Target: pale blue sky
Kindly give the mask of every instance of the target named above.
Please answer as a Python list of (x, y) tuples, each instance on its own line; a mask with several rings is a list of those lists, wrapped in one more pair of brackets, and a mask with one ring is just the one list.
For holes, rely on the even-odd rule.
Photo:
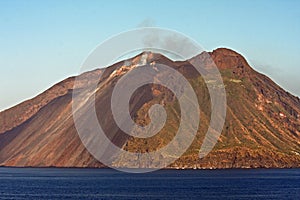
[(240, 0), (232, 1), (219, 0), (211, 1), (172, 1), (168, 0), (162, 1), (155, 0), (149, 1), (144, 0), (134, 1), (86, 1), (64, 0), (34, 1), (28, 0), (24, 1), (0, 0), (0, 76), (1, 80), (0, 97), (0, 111), (38, 94), (64, 78), (77, 74), (81, 64), (91, 51), (100, 43), (112, 35), (140, 26), (149, 25), (171, 29), (184, 33), (194, 39), (207, 50), (212, 50), (218, 47), (229, 47), (239, 52), (245, 56), (255, 69), (266, 74), (286, 89), (296, 95), (300, 96), (300, 70), (299, 66), (300, 60), (300, 1), (244, 1)]

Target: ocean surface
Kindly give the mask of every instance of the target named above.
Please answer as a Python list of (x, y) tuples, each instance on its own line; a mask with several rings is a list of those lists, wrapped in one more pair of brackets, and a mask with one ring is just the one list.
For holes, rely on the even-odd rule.
[(300, 169), (247, 169), (239, 170), (235, 169), (229, 170), (162, 170), (150, 173), (142, 174), (130, 174), (121, 172), (111, 169), (71, 169), (49, 168), (0, 168), (0, 199), (223, 199), (252, 199), (300, 199)]

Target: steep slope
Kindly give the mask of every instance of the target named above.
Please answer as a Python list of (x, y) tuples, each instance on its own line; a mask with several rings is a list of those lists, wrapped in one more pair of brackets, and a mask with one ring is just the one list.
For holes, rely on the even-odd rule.
[[(70, 77), (60, 82), (34, 98), (23, 102), (15, 106), (0, 113), (0, 123), (1, 125), (0, 130), (0, 134), (10, 130), (19, 125), (23, 123), (34, 115), (42, 108), (50, 102), (58, 97), (63, 96), (69, 91), (73, 89), (74, 77)], [(94, 77), (98, 76), (101, 72), (101, 70), (97, 70), (87, 74), (85, 79), (82, 77), (83, 85), (90, 84), (90, 81), (95, 79)]]
[[(142, 67), (154, 67), (158, 63), (165, 64), (174, 68), (188, 79), (198, 97), (199, 105), (201, 109), (199, 129), (193, 144), (183, 156), (170, 166), (178, 168), (211, 168), (254, 167), (300, 167), (300, 99), (286, 92), (267, 77), (253, 70), (241, 55), (229, 49), (221, 48), (209, 53), (221, 72), (225, 86), (227, 97), (227, 115), (223, 131), (215, 148), (204, 159), (199, 159), (198, 154), (210, 120), (210, 99), (206, 85), (203, 79), (190, 63), (185, 61), (174, 62), (159, 54), (148, 53), (147, 65)], [(83, 146), (75, 129), (72, 114), (72, 90), (75, 78), (69, 78), (54, 86), (42, 94), (33, 99), (0, 113), (0, 165), (9, 166), (27, 166), (102, 167), (103, 165), (94, 159)], [(98, 84), (95, 105), (99, 122), (114, 144), (130, 152), (150, 152), (162, 147), (169, 143), (177, 132), (180, 116), (180, 110), (177, 100), (170, 90), (164, 87), (153, 84), (147, 85), (138, 89), (131, 98), (130, 109), (131, 116), (137, 124), (145, 125), (149, 123), (148, 111), (152, 104), (159, 103), (164, 106), (168, 114), (167, 122), (163, 129), (156, 135), (150, 138), (142, 139), (130, 137), (120, 130), (113, 119), (110, 105), (111, 95), (117, 81), (133, 67), (123, 67), (122, 61), (104, 70), (96, 70), (80, 75), (83, 89), (97, 80), (98, 76), (103, 72), (102, 77)], [(117, 167), (121, 167), (128, 163), (139, 162), (132, 158), (123, 157), (113, 164)], [(192, 63), (205, 61), (205, 57), (201, 54), (189, 60)], [(152, 167), (161, 160), (157, 158), (151, 163), (140, 163), (140, 166)], [(130, 60), (132, 65), (137, 64), (142, 59), (143, 53)], [(83, 119), (88, 123), (91, 116), (84, 114)], [(94, 105), (85, 105), (86, 112)], [(206, 63), (207, 67), (212, 63)]]
[[(97, 163), (81, 144), (79, 137), (77, 136), (73, 121), (71, 109), (72, 91), (75, 78), (73, 77), (65, 80), (52, 87), (48, 90), (34, 98), (0, 113), (0, 118), (4, 123), (5, 126), (1, 127), (1, 130), (8, 130), (0, 135), (0, 160), (5, 161), (5, 165), (12, 166), (64, 166), (68, 167), (75, 166), (85, 166), (89, 163)], [(89, 85), (103, 71), (98, 70), (81, 75), (82, 86)], [(99, 163), (94, 166), (100, 166)]]
[[(196, 139), (189, 150), (178, 160), (171, 167), (185, 168), (187, 167), (200, 168), (215, 167), (219, 168), (244, 167), (295, 167), (300, 165), (299, 147), (300, 143), (299, 137), (300, 135), (299, 99), (286, 92), (267, 77), (253, 70), (242, 56), (233, 51), (226, 49), (218, 49), (210, 54), (219, 68), (223, 78), (227, 95), (227, 115), (223, 131), (219, 141), (212, 152), (206, 157), (200, 160), (197, 154), (208, 126), (210, 111), (208, 108), (209, 101), (203, 80), (199, 77), (188, 77), (198, 95), (201, 109), (201, 122), (199, 126), (199, 131)], [(127, 148), (132, 151), (137, 151), (146, 146), (145, 151), (151, 151), (166, 145), (172, 138), (178, 124), (179, 117), (172, 113), (180, 113), (180, 109), (171, 102), (167, 108), (173, 120), (160, 134), (152, 138), (147, 141), (139, 139), (133, 139), (128, 142)], [(205, 58), (200, 55), (192, 59), (192, 63), (198, 61), (204, 62)], [(142, 116), (148, 111), (149, 107), (147, 104), (140, 112)], [(185, 69), (190, 67), (185, 64)], [(125, 161), (131, 158), (124, 158)], [(186, 76), (185, 72), (181, 72)]]

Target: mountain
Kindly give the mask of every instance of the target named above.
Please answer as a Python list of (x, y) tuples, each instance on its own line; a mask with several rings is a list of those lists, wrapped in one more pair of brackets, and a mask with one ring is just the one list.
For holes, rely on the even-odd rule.
[[(158, 134), (149, 138), (138, 138), (127, 135), (119, 128), (113, 118), (111, 106), (111, 97), (116, 83), (130, 71), (136, 67), (147, 67), (155, 68), (157, 64), (165, 64), (180, 72), (190, 83), (197, 96), (200, 109), (200, 122), (196, 136), (189, 149), (175, 162), (168, 167), (173, 168), (243, 168), (274, 167), (278, 168), (289, 167), (300, 167), (300, 99), (284, 90), (269, 78), (251, 68), (243, 56), (229, 49), (221, 48), (208, 52), (221, 73), (225, 87), (227, 99), (227, 113), (223, 130), (218, 142), (212, 151), (205, 158), (198, 158), (199, 150), (209, 126), (211, 110), (210, 98), (207, 87), (203, 78), (190, 63), (201, 62), (205, 60), (204, 54), (200, 54), (188, 61), (173, 61), (162, 55), (149, 52), (142, 53), (126, 61), (129, 65), (124, 65), (124, 61), (115, 64), (105, 69), (99, 69), (79, 75), (76, 87), (83, 90), (91, 85), (96, 85), (95, 96), (95, 105), (88, 105), (87, 96), (82, 96), (82, 111), (87, 113), (91, 109), (95, 108), (98, 120), (107, 136), (116, 146), (130, 152), (152, 152), (167, 145), (174, 137), (178, 129), (181, 114), (178, 100), (170, 90), (157, 84), (149, 84), (139, 88), (135, 91), (130, 100), (129, 110), (133, 120), (139, 125), (144, 126), (151, 122), (147, 112), (153, 104), (162, 104), (167, 112), (167, 120), (165, 125)], [(105, 167), (99, 162), (86, 150), (79, 137), (76, 130), (72, 113), (72, 99), (74, 82), (76, 77), (71, 77), (57, 84), (38, 96), (0, 113), (0, 166), (29, 166), (44, 167), (48, 166), (65, 167)], [(163, 162), (157, 157), (150, 163), (137, 163), (139, 160), (124, 156), (112, 162), (115, 167), (123, 167), (130, 163), (134, 166), (155, 167), (158, 162)], [(82, 118), (83, 122), (89, 124), (91, 116), (83, 113)], [(146, 61), (140, 66), (141, 60)], [(101, 80), (97, 79), (101, 74)], [(209, 67), (210, 63), (205, 63)], [(169, 81), (173, 81), (171, 76)], [(159, 75), (156, 79), (160, 79)]]

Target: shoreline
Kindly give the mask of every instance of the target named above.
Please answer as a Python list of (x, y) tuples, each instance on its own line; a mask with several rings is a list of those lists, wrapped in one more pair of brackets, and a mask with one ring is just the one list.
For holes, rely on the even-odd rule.
[[(203, 170), (207, 171), (214, 170), (268, 170), (268, 169), (272, 170), (279, 169), (277, 170), (283, 169), (281, 170), (290, 169), (300, 169), (300, 167), (276, 167), (278, 168), (272, 167), (264, 167), (250, 168), (246, 167), (242, 168), (215, 168), (212, 167), (208, 168), (196, 168), (198, 169), (190, 168), (164, 168), (160, 169), (150, 168), (147, 169), (152, 169), (155, 171), (167, 170), (182, 171), (199, 171)], [(128, 169), (132, 170), (137, 169), (139, 168), (119, 168), (99, 167), (66, 167), (46, 166), (26, 166), (22, 167), (18, 166), (0, 166), (0, 169), (6, 168), (15, 169), (79, 169), (77, 170), (84, 169), (82, 170), (89, 169), (93, 170), (100, 169), (98, 170), (105, 169), (109, 169), (113, 170), (118, 171), (118, 169)]]

